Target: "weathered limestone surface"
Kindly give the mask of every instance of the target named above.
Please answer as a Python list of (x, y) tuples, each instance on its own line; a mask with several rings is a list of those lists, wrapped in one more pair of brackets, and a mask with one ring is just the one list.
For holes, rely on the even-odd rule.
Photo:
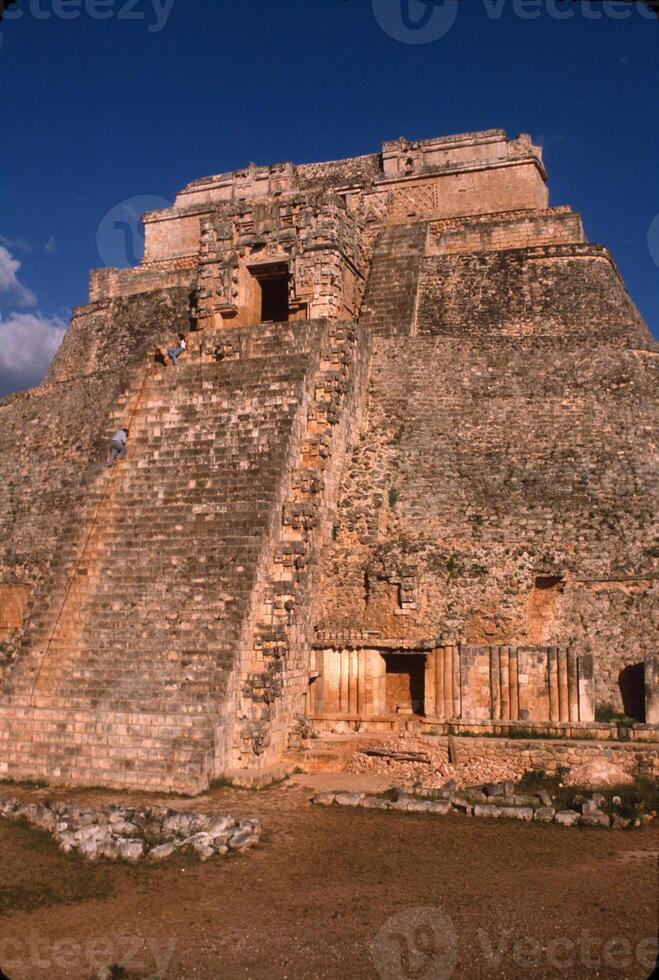
[[(628, 296), (608, 250), (586, 241), (579, 215), (564, 207), (549, 207), (542, 153), (527, 137), (489, 131), (415, 141), (389, 140), (378, 154), (318, 164), (255, 166), (194, 181), (178, 195), (172, 208), (145, 215), (146, 253), (138, 268), (93, 270), (89, 305), (76, 309), (70, 330), (41, 387), (0, 401), (0, 735), (0, 776), (195, 791), (223, 773), (264, 782), (313, 722), (393, 725), (592, 724), (597, 707), (610, 704), (641, 722), (656, 723), (656, 395), (657, 347)], [(189, 332), (190, 351), (177, 370), (155, 368), (152, 348), (169, 344), (179, 331)], [(122, 425), (130, 425), (129, 454), (111, 473), (104, 468), (108, 439)]]

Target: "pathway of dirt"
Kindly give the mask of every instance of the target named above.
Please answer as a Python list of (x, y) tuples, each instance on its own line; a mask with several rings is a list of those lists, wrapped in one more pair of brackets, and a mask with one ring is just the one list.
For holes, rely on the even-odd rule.
[[(91, 978), (112, 964), (117, 977), (208, 978), (392, 978), (586, 977), (647, 978), (653, 969), (657, 931), (657, 829), (623, 832), (470, 819), (310, 806), (310, 793), (324, 789), (354, 789), (351, 776), (299, 776), (285, 784), (259, 793), (222, 787), (193, 800), (153, 796), (151, 802), (243, 816), (257, 814), (265, 825), (261, 844), (249, 853), (203, 864), (181, 857), (157, 866), (86, 865), (78, 858), (60, 854), (48, 836), (15, 824), (0, 822), (0, 965), (11, 980)], [(2, 794), (34, 799), (58, 796), (96, 805), (145, 797), (99, 791), (60, 793), (2, 787)]]

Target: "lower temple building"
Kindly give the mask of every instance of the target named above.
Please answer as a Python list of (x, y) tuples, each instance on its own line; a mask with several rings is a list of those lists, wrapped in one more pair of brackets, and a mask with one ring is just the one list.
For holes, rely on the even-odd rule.
[[(575, 736), (616, 712), (632, 718), (637, 737), (652, 738), (659, 716), (657, 689), (656, 344), (629, 297), (610, 252), (585, 238), (580, 216), (568, 207), (550, 207), (541, 150), (528, 139), (495, 130), (426, 140), (386, 142), (379, 153), (329, 163), (259, 166), (193, 181), (167, 210), (145, 214), (145, 256), (137, 268), (92, 271), (89, 304), (75, 309), (69, 331), (41, 386), (0, 401), (0, 778), (196, 792), (220, 776), (245, 779), (277, 770), (301, 731), (370, 728), (375, 731), (510, 731), (516, 725)], [(180, 330), (189, 338), (177, 368), (156, 363), (153, 349), (171, 345)], [(107, 468), (108, 440), (121, 425), (130, 429), (127, 457)]]

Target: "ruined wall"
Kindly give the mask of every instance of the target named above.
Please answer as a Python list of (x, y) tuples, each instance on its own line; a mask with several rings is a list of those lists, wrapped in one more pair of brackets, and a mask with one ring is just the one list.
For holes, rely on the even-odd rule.
[(626, 292), (608, 252), (601, 246), (577, 243), (572, 245), (541, 245), (522, 248), (454, 255), (429, 256), (422, 261), (416, 332), (436, 336), (470, 336), (475, 337), (543, 335), (555, 338), (568, 336), (587, 345), (605, 340), (647, 346), (648, 331)]
[(653, 445), (657, 359), (652, 343), (606, 255), (576, 254), (571, 246), (563, 256), (553, 248), (426, 258), (422, 262), (417, 318), (418, 337), (376, 339), (372, 363), (368, 423), (344, 473), (333, 542), (324, 558), (323, 605), (318, 624), (322, 637), (362, 636), (365, 645), (437, 637), (474, 645), (570, 644), (594, 657), (596, 702), (625, 706), (623, 669), (640, 662), (656, 643), (655, 449)]

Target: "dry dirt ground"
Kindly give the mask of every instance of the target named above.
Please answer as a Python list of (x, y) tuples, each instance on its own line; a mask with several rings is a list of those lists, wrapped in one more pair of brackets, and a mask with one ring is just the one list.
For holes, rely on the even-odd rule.
[[(347, 778), (328, 775), (298, 778), (263, 792), (221, 788), (194, 799), (153, 797), (151, 802), (243, 816), (259, 814), (265, 829), (260, 845), (246, 854), (202, 863), (180, 857), (158, 866), (92, 865), (60, 853), (47, 835), (22, 825), (0, 822), (0, 966), (11, 980), (109, 977), (158, 978), (366, 978), (432, 980), (439, 978), (595, 977), (646, 978), (652, 974), (656, 956), (659, 834), (655, 828), (625, 832), (410, 814), (310, 806), (308, 797)], [(139, 797), (99, 791), (58, 792), (0, 786), (0, 795), (33, 799), (70, 798), (96, 805)]]

